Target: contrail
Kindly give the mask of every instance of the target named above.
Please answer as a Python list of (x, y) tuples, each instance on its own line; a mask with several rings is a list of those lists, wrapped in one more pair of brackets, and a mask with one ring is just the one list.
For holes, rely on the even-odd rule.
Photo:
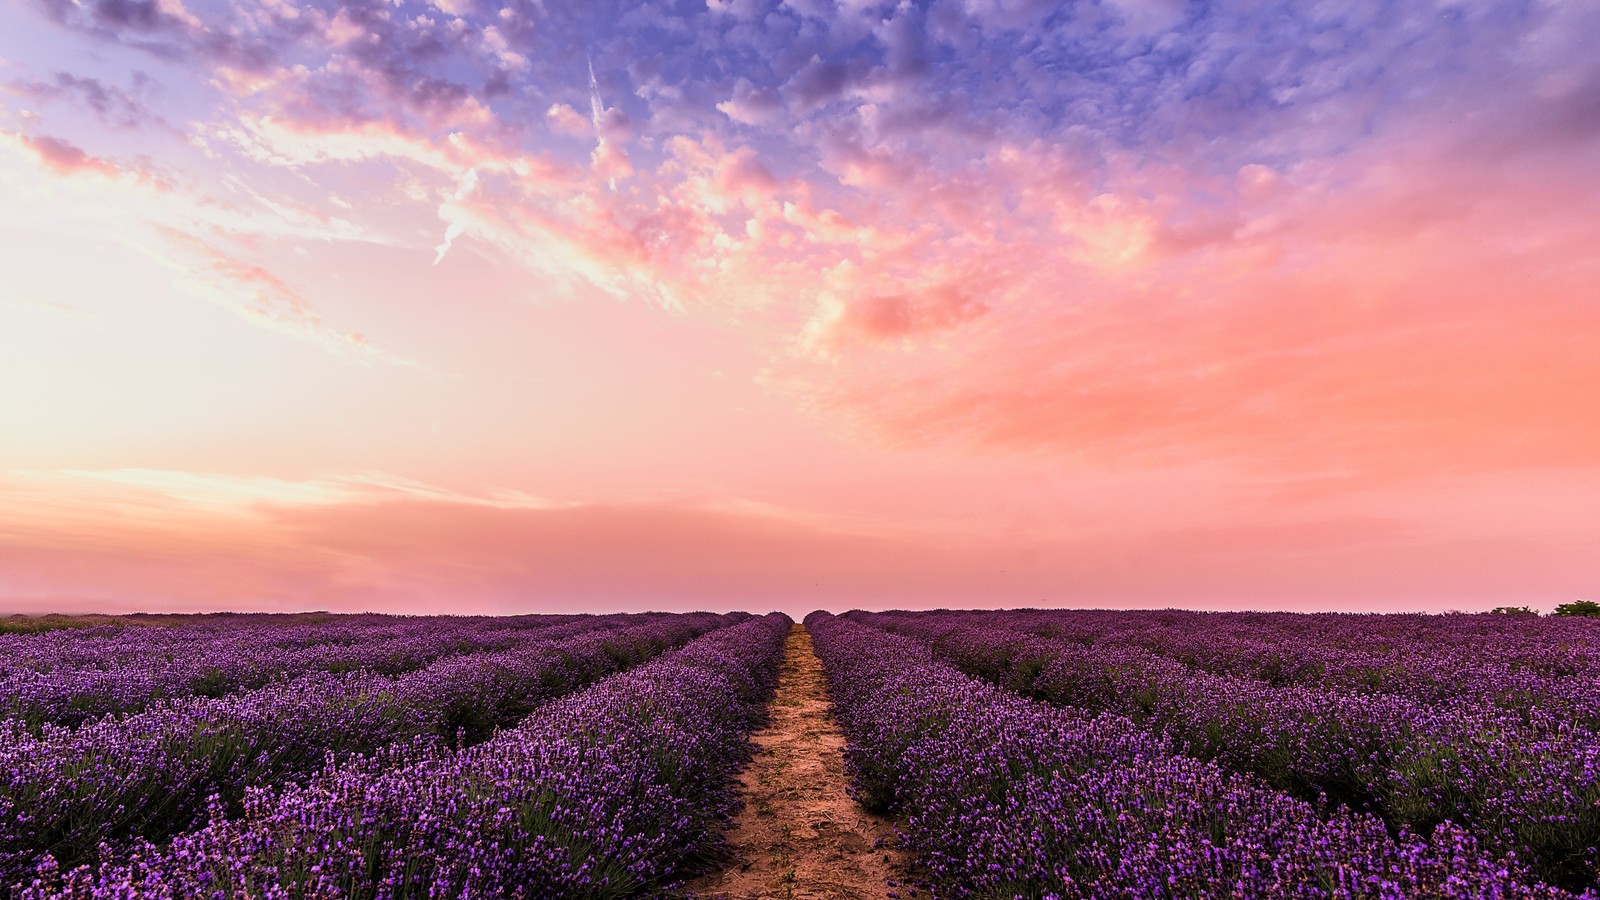
[(601, 126), (601, 119), (604, 108), (592, 63), (592, 58), (586, 57), (591, 93), (591, 120), (602, 145), (605, 141), (603, 136), (600, 132)]
[[(602, 116), (604, 112), (604, 106), (600, 93), (592, 62), (592, 57), (586, 55), (591, 93), (591, 121), (596, 133), (597, 143), (597, 154), (603, 158), (607, 143), (602, 127)], [(616, 191), (615, 178), (613, 175), (608, 181), (610, 190)]]

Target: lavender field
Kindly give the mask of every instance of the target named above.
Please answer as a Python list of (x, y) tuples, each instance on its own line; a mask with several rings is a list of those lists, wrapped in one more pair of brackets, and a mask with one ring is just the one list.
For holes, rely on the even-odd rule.
[[(1034, 898), (1600, 898), (1600, 622), (1518, 615), (1341, 615), (1019, 610), (811, 614), (802, 628), (781, 614), (639, 614), (501, 617), (211, 616), (140, 627), (112, 624), (0, 635), (0, 896), (16, 898), (827, 897)], [(840, 805), (884, 825), (874, 841), (839, 838)], [(810, 724), (771, 711), (816, 705)]]

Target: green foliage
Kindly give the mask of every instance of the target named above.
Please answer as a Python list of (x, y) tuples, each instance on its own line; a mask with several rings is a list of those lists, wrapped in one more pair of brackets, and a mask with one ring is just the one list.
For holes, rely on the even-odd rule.
[(1594, 617), (1600, 618), (1600, 602), (1588, 600), (1579, 600), (1557, 606), (1555, 610), (1555, 615), (1560, 616)]
[(61, 629), (89, 627), (100, 624), (113, 624), (108, 622), (79, 617), (50, 614), (42, 616), (31, 616), (15, 614), (0, 619), (0, 634), (30, 634)]
[(1538, 616), (1537, 612), (1531, 608), (1526, 606), (1501, 606), (1490, 610), (1493, 614)]
[(204, 697), (215, 698), (220, 697), (234, 690), (236, 686), (229, 677), (227, 673), (217, 668), (212, 668), (193, 678), (190, 682), (190, 687), (194, 695)]

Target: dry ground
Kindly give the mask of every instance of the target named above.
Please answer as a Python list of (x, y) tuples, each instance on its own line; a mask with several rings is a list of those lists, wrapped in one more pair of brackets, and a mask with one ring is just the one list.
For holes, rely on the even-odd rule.
[(834, 722), (822, 668), (803, 625), (796, 624), (790, 634), (767, 728), (753, 736), (760, 749), (741, 779), (745, 806), (729, 836), (737, 861), (722, 872), (693, 881), (689, 888), (695, 897), (723, 900), (862, 900), (887, 896), (886, 882), (902, 869), (898, 852), (875, 845), (893, 835), (889, 822), (867, 814), (847, 795), (843, 756), (844, 739)]

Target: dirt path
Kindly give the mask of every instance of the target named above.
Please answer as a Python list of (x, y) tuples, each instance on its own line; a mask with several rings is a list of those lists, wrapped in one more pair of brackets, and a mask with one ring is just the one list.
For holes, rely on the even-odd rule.
[(875, 847), (877, 840), (893, 835), (888, 822), (866, 814), (847, 794), (842, 749), (845, 741), (834, 722), (821, 666), (804, 627), (796, 623), (789, 637), (768, 727), (752, 737), (761, 748), (741, 778), (745, 806), (729, 836), (738, 861), (720, 873), (697, 880), (688, 887), (695, 897), (723, 900), (876, 900), (887, 896), (886, 881), (900, 869), (898, 852)]

